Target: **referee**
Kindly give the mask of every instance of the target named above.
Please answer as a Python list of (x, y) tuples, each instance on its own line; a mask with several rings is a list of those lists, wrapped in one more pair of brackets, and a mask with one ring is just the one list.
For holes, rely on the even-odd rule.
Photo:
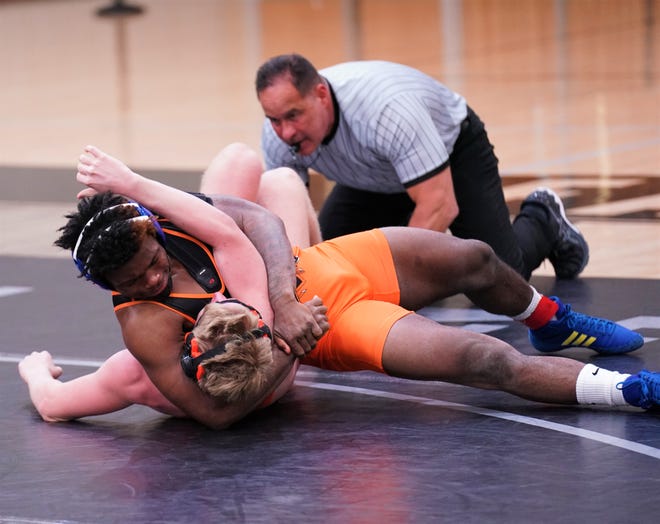
[(431, 77), (405, 65), (382, 61), (365, 61), (342, 63), (318, 71), (308, 60), (296, 53), (273, 57), (260, 67), (256, 76), (257, 95), (266, 117), (262, 132), (261, 144), (267, 169), (285, 166), (293, 168), (308, 183), (310, 168), (336, 183), (318, 215), (324, 239), (382, 226), (405, 225), (440, 231), (450, 230), (454, 236), (481, 240), (489, 244), (499, 256), (527, 279), (546, 258), (550, 260), (558, 278), (575, 278), (588, 263), (588, 246), (582, 235), (567, 219), (560, 198), (549, 189), (539, 188), (524, 200), (519, 213), (512, 224), (504, 197), (497, 159), (482, 122), (462, 97)]

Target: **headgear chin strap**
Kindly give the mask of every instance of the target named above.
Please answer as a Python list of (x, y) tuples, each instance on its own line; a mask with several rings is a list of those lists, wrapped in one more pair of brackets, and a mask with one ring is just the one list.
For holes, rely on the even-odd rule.
[[(201, 364), (210, 359), (226, 352), (226, 343), (221, 344), (210, 349), (204, 352), (200, 351), (197, 340), (192, 332), (188, 332), (185, 336), (184, 341), (184, 352), (180, 360), (184, 373), (190, 378), (198, 381), (203, 377), (205, 370)], [(255, 308), (244, 303), (236, 299), (227, 299), (216, 303), (238, 303), (248, 309), (258, 317), (258, 327), (239, 335), (241, 339), (247, 341), (264, 337), (269, 338), (272, 342), (272, 334), (270, 329), (262, 319), (261, 315)]]
[[(210, 349), (204, 352), (200, 351), (197, 340), (192, 332), (188, 332), (185, 336), (184, 345), (184, 353), (181, 358), (180, 362), (184, 372), (189, 378), (199, 381), (205, 373), (205, 369), (201, 364), (216, 356), (226, 353), (226, 343), (221, 344)], [(246, 341), (266, 337), (272, 340), (271, 330), (264, 324), (256, 329), (243, 333), (240, 338)]]
[[(150, 220), (153, 224), (156, 230), (158, 241), (164, 245), (165, 241), (165, 235), (155, 216), (146, 208), (136, 202), (128, 202), (120, 204), (113, 205), (98, 212), (85, 224), (80, 233), (72, 253), (73, 261), (83, 277), (97, 285), (105, 289), (110, 289), (108, 282), (93, 278), (89, 271), (88, 264), (94, 250), (95, 244), (100, 238), (103, 233), (110, 231), (115, 224), (126, 221), (146, 220)], [(134, 207), (139, 214), (136, 216), (112, 222), (112, 223), (99, 232), (85, 260), (78, 257), (78, 250), (81, 245), (86, 232), (94, 222), (111, 210), (125, 207)]]

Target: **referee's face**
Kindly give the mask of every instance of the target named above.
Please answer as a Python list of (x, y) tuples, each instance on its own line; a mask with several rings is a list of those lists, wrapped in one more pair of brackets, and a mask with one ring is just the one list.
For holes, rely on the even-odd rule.
[(334, 118), (332, 100), (326, 84), (318, 84), (307, 94), (303, 96), (287, 78), (278, 80), (259, 93), (259, 100), (265, 114), (279, 138), (289, 145), (296, 148), (298, 153), (302, 155), (309, 155), (318, 147), (332, 128)]

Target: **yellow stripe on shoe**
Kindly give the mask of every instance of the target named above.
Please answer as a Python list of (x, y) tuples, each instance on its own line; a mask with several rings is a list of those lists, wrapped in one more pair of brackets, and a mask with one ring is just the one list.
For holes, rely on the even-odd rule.
[(589, 336), (585, 334), (581, 334), (577, 331), (573, 331), (562, 343), (562, 346), (580, 346), (589, 347), (597, 338), (593, 336)]

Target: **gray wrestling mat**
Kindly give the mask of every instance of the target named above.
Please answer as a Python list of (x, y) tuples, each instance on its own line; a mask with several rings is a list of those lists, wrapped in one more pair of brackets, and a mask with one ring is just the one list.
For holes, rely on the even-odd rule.
[[(487, 392), (448, 384), (407, 382), (370, 373), (335, 374), (303, 367), (294, 389), (275, 405), (253, 415), (227, 431), (213, 432), (191, 421), (173, 420), (141, 407), (73, 423), (49, 424), (42, 422), (30, 404), (26, 388), (16, 371), (17, 360), (34, 349), (49, 349), (64, 367), (64, 380), (87, 372), (123, 345), (107, 293), (75, 279), (73, 265), (67, 260), (0, 257), (0, 389), (4, 416), (0, 460), (0, 522), (80, 522), (91, 523), (162, 522), (365, 522), (502, 522), (654, 522), (660, 485), (660, 419), (659, 414), (559, 407), (532, 403), (498, 392)], [(631, 355), (605, 358), (585, 350), (569, 349), (562, 354), (618, 370), (660, 369), (660, 280), (588, 279), (562, 283), (545, 277), (532, 280), (542, 293), (559, 295), (578, 310), (620, 321), (647, 337), (646, 346)], [(508, 341), (525, 353), (534, 354), (523, 327), (504, 318), (485, 315), (458, 296), (422, 312), (437, 320), (487, 332)]]

